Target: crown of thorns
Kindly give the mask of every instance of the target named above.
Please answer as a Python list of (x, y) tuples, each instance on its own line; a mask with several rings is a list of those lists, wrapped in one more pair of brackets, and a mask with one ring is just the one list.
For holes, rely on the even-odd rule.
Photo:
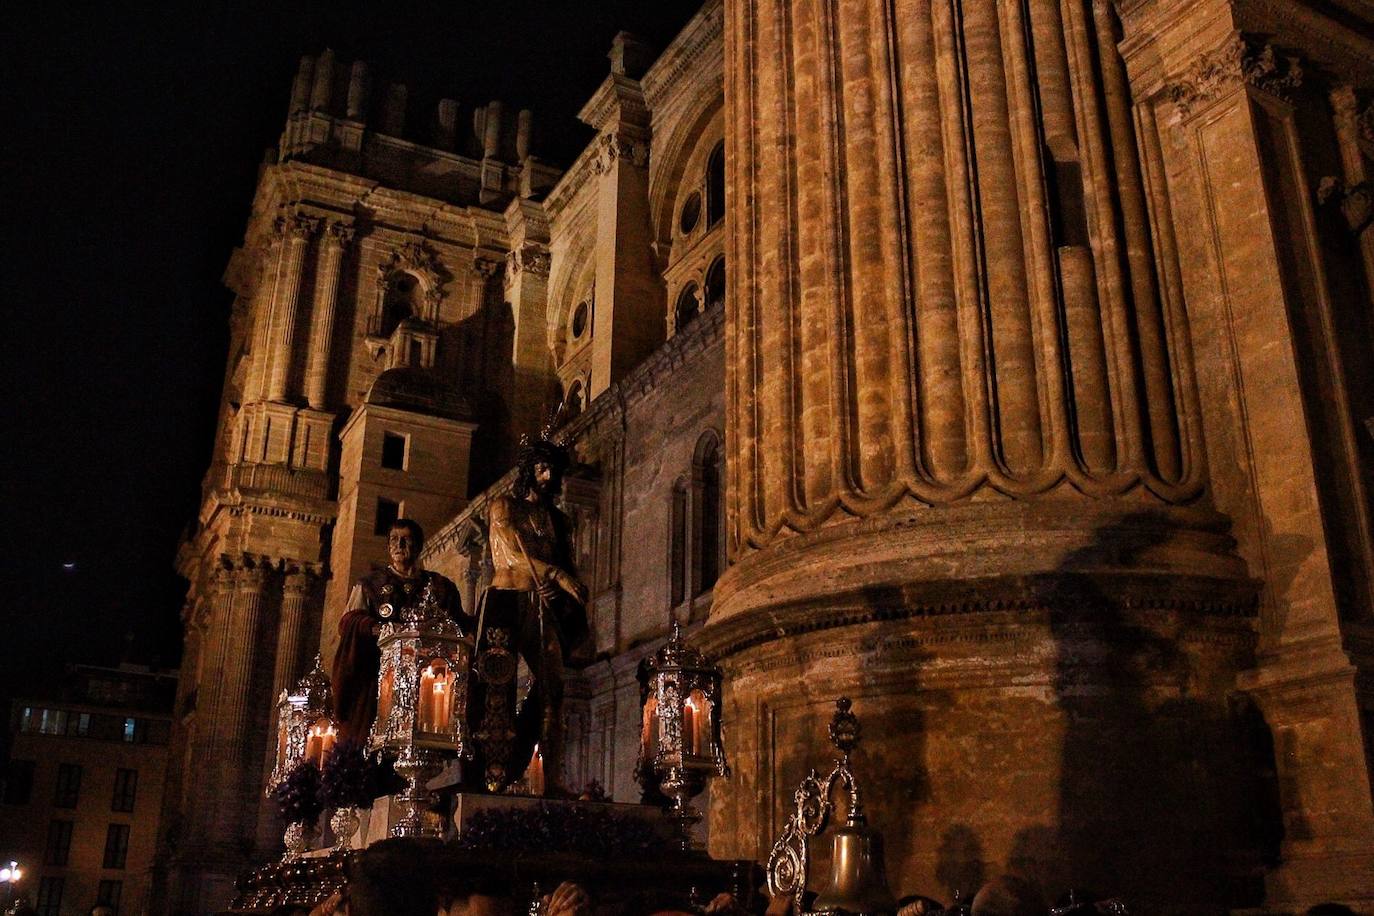
[(564, 406), (560, 404), (540, 431), (537, 439), (532, 440), (528, 434), (524, 434), (520, 437), (517, 455), (517, 463), (522, 466), (538, 461), (543, 461), (559, 471), (565, 470), (571, 461), (567, 447), (556, 434), (565, 412)]

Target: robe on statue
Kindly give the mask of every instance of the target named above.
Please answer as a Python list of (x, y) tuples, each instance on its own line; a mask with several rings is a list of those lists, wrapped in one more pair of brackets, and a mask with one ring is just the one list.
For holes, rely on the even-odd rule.
[(451, 580), (437, 573), (421, 570), (412, 578), (403, 577), (387, 567), (360, 579), (350, 594), (347, 610), (339, 622), (340, 640), (332, 668), (332, 686), (340, 738), (351, 738), (365, 744), (376, 714), (377, 682), (380, 665), (377, 630), (385, 619), (396, 619), (401, 609), (417, 604), (426, 584), (432, 583), (433, 597), (466, 634), (472, 632), (471, 620), (462, 612), (457, 591)]

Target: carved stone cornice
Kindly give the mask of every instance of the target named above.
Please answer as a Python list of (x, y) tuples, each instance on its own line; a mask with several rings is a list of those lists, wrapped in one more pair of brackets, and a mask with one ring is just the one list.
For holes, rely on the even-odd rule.
[[(723, 3), (718, 0), (709, 0), (660, 55), (641, 80), (646, 103), (651, 110), (655, 109), (679, 87), (699, 77), (702, 72), (712, 73), (719, 80), (723, 67)], [(708, 69), (700, 66), (708, 55), (712, 58)]]
[(649, 116), (639, 81), (625, 75), (612, 73), (606, 79), (579, 113), (578, 119), (601, 132), (616, 122), (647, 125)]
[(1242, 86), (1249, 86), (1290, 102), (1293, 92), (1302, 85), (1303, 71), (1298, 56), (1279, 54), (1272, 44), (1251, 39), (1239, 33), (1233, 33), (1221, 47), (1197, 59), (1176, 83), (1169, 87), (1168, 95), (1182, 117), (1189, 117), (1229, 91)]
[[(1181, 615), (1195, 622), (1212, 621), (1217, 625), (1213, 633), (1198, 627), (1189, 632), (1190, 641), (1253, 642), (1257, 583), (1239, 581), (1222, 584), (1208, 580), (1192, 582), (1183, 577), (1171, 580), (1168, 588), (1146, 573), (1049, 573), (1039, 577), (1015, 577), (1005, 581), (927, 583), (921, 595), (891, 593), (869, 602), (837, 602), (777, 609), (766, 621), (757, 614), (704, 627), (696, 636), (693, 644), (717, 662), (775, 641), (828, 630), (935, 617), (1009, 616), (1025, 625), (1038, 621), (1050, 623), (1061, 638), (1077, 627), (1090, 631), (1102, 624), (1088, 615), (1076, 615), (1071, 602), (1058, 600), (1082, 590), (1086, 580), (1095, 583), (1086, 590), (1097, 597), (1111, 593), (1113, 613), (1126, 617), (1144, 618), (1153, 615)], [(923, 639), (961, 641), (971, 637), (952, 622), (943, 630)], [(1000, 626), (974, 637), (984, 640), (1009, 640), (1017, 638), (1014, 628)], [(821, 650), (836, 658), (848, 653), (833, 647)], [(921, 642), (923, 638), (903, 637), (903, 641)]]
[(548, 279), (551, 265), (551, 255), (546, 245), (535, 243), (528, 243), (510, 251), (507, 256), (505, 267), (505, 281), (508, 286), (514, 283), (520, 273), (525, 272), (542, 279)]

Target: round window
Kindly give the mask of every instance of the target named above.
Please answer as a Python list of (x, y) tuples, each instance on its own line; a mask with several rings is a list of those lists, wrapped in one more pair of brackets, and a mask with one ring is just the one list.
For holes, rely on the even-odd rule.
[(680, 230), (683, 235), (690, 233), (697, 225), (701, 210), (701, 196), (699, 192), (693, 191), (688, 196), (683, 205), (680, 216)]
[(586, 330), (589, 314), (589, 307), (587, 302), (583, 301), (578, 304), (574, 311), (571, 323), (571, 329), (574, 339), (580, 338)]

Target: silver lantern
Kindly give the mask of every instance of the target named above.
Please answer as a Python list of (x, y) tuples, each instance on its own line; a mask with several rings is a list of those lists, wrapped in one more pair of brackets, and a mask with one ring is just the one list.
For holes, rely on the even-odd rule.
[(321, 658), (317, 655), (311, 670), (298, 681), (293, 689), (282, 691), (277, 703), (277, 737), (274, 767), (267, 784), (266, 793), (269, 797), (301, 761), (310, 760), (318, 767), (322, 767), (325, 758), (332, 749), (337, 738), (337, 729), (332, 716), (332, 694), (329, 678), (322, 669)]
[(722, 738), (721, 705), (722, 673), (719, 667), (709, 664), (703, 655), (685, 643), (680, 625), (674, 621), (668, 643), (653, 656), (647, 666), (643, 706), (639, 770), (656, 773), (663, 793), (672, 801), (672, 813), (679, 820), (683, 849), (691, 848), (691, 829), (702, 817), (690, 801), (703, 790), (709, 776), (729, 776)]
[(471, 638), (465, 635), (436, 599), (428, 582), (414, 605), (400, 608), (395, 617), (382, 623), (378, 639), (381, 660), (378, 679), (377, 714), (368, 739), (369, 752), (391, 751), (397, 754), (395, 770), (408, 784), (396, 797), (402, 808), (402, 816), (390, 831), (394, 837), (434, 836), (439, 831), (424, 826), (423, 813), (433, 800), (427, 784), (449, 756), (468, 756), (466, 717), (468, 678), (473, 647)]

